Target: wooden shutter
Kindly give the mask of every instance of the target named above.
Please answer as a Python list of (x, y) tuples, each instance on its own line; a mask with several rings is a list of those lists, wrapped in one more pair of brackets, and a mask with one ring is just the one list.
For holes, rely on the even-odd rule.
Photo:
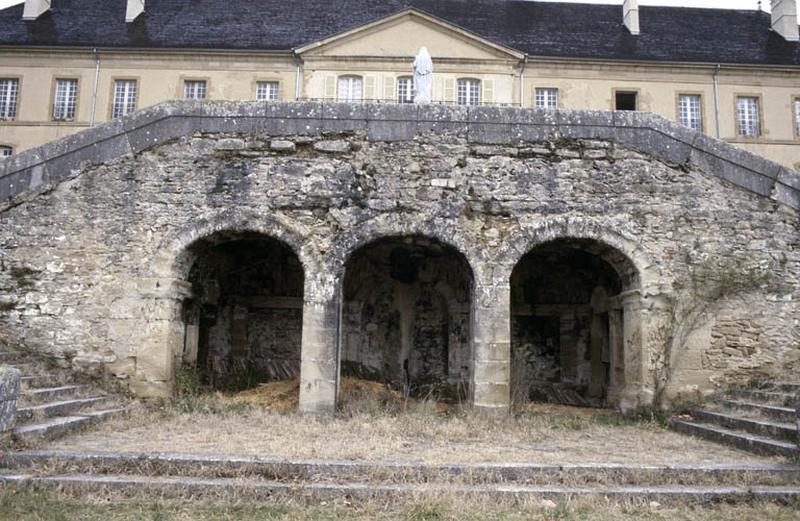
[(376, 76), (366, 76), (364, 79), (364, 101), (374, 101), (376, 98), (376, 86), (377, 80)]
[(388, 77), (384, 77), (383, 92), (383, 97), (384, 101), (389, 102), (398, 101), (397, 98), (395, 83), (395, 79), (392, 77), (386, 76)]
[(336, 99), (336, 77), (333, 75), (329, 75), (325, 77), (324, 92), (324, 98), (329, 100)]
[(481, 102), (491, 104), (495, 102), (494, 87), (494, 80), (487, 80), (482, 81), (483, 89), (482, 98)]
[(451, 102), (451, 103), (456, 101), (456, 84), (455, 79), (449, 78), (444, 79), (443, 93), (443, 97), (445, 102)]

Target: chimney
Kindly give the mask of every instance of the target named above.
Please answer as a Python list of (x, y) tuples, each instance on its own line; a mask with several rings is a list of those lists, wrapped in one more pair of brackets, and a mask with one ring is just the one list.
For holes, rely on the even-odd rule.
[(127, 0), (126, 17), (126, 22), (129, 23), (134, 21), (138, 16), (144, 12), (145, 8), (145, 0)]
[(35, 20), (44, 13), (50, 9), (51, 5), (51, 0), (25, 0), (24, 6), (23, 19), (29, 21)]
[(640, 34), (639, 15), (638, 0), (624, 0), (623, 7), (623, 20), (624, 24), (628, 29), (632, 35), (636, 35)]
[(771, 0), (771, 28), (786, 40), (795, 42), (800, 40), (800, 34), (798, 28), (798, 24), (796, 0)]

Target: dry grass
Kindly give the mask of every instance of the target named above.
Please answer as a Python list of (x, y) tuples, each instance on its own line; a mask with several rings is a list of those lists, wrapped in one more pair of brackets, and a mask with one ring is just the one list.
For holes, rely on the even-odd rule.
[(332, 501), (277, 500), (267, 505), (254, 505), (240, 502), (214, 503), (194, 501), (154, 501), (148, 498), (122, 500), (112, 496), (85, 495), (77, 499), (61, 494), (48, 494), (28, 490), (14, 491), (0, 491), (0, 520), (29, 521), (113, 521), (136, 520), (181, 521), (267, 521), (313, 520), (392, 521), (619, 521), (755, 521), (790, 521), (798, 519), (798, 505), (755, 504), (751, 505), (709, 505), (690, 507), (663, 507), (656, 503), (619, 503), (589, 498), (557, 504), (543, 501), (492, 503), (452, 497), (411, 501), (402, 505), (388, 505), (377, 502), (354, 502), (343, 498)]
[(675, 463), (758, 462), (767, 460), (740, 451), (672, 432), (655, 423), (629, 420), (613, 412), (548, 405), (531, 405), (514, 418), (491, 419), (454, 410), (443, 414), (437, 404), (429, 402), (405, 402), (396, 393), (355, 384), (346, 386), (345, 393), (351, 397), (336, 418), (317, 418), (270, 410), (258, 404), (268, 397), (276, 398), (282, 412), (293, 402), (294, 383), (244, 393), (238, 397), (204, 396), (137, 409), (129, 418), (115, 421), (99, 429), (51, 444), (50, 448), (97, 451), (208, 453), (270, 456), (291, 459), (331, 459), (441, 463), (527, 462), (532, 463)]

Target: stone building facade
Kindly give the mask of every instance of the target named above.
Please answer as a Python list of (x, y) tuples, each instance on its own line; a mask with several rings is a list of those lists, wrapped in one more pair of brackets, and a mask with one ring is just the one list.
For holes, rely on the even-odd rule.
[(27, 0), (24, 4), (0, 10), (0, 154), (20, 152), (162, 102), (175, 99), (238, 100), (320, 100), (374, 103), (405, 103), (411, 100), (411, 63), (422, 45), (430, 50), (434, 63), (432, 102), (439, 104), (488, 105), (580, 110), (631, 110), (654, 113), (795, 169), (800, 167), (800, 48), (796, 12), (795, 0), (773, 0), (773, 15), (758, 11), (641, 6), (630, 0), (623, 6), (511, 0), (299, 0), (292, 2), (272, 0), (186, 0)]
[(169, 394), (176, 369), (184, 364), (198, 368), (213, 382), (300, 378), (300, 409), (307, 412), (330, 412), (334, 409), (341, 375), (353, 374), (412, 391), (467, 398), (478, 410), (505, 411), (513, 400), (575, 396), (586, 403), (607, 403), (626, 409), (699, 396), (721, 385), (796, 370), (800, 353), (800, 177), (791, 170), (650, 114), (497, 108), (308, 103), (180, 103), (164, 104), (16, 156), (0, 165), (0, 323), (5, 341), (59, 355), (77, 368), (99, 368), (122, 380), (143, 397)]

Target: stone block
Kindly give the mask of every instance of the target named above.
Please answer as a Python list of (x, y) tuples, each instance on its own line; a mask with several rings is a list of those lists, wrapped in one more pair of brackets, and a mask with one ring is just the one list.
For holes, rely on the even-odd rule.
[(336, 405), (336, 385), (335, 381), (316, 380), (312, 381), (301, 380), (299, 404), (299, 412), (306, 414), (326, 415), (330, 415), (334, 414)]
[(0, 366), (0, 435), (13, 429), (15, 423), (17, 404), (20, 394), (20, 372), (15, 368)]
[(296, 146), (294, 142), (285, 140), (272, 140), (270, 143), (270, 148), (272, 151), (286, 153), (292, 153), (296, 151)]
[(567, 139), (586, 139), (610, 141), (614, 140), (616, 136), (614, 124), (613, 114), (609, 112), (585, 110), (575, 111), (569, 110), (552, 111), (557, 119), (557, 129), (559, 137)]
[(487, 408), (501, 411), (505, 408), (506, 412), (510, 407), (510, 385), (504, 384), (481, 382), (477, 381), (473, 383), (474, 394), (473, 405), (476, 409)]
[(344, 140), (331, 140), (329, 141), (319, 141), (314, 143), (313, 147), (316, 151), (334, 154), (341, 154), (350, 152), (351, 148), (349, 143)]

